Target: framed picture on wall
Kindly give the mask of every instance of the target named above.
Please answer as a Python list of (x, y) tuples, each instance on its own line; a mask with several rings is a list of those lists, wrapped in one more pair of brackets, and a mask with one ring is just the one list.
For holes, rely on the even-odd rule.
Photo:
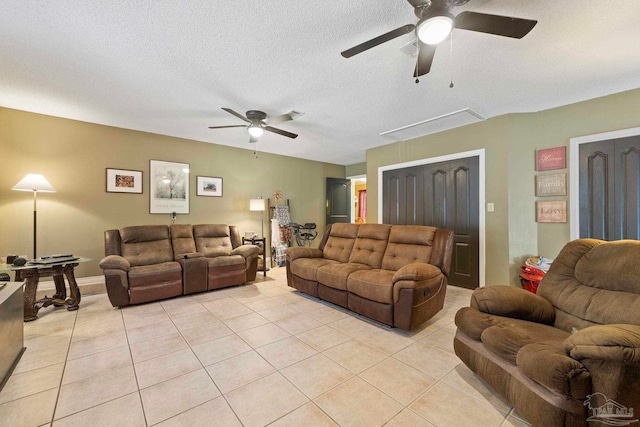
[(142, 179), (143, 175), (142, 171), (107, 168), (106, 171), (106, 192), (123, 193), (135, 193), (139, 194), (143, 193), (143, 188)]
[(566, 147), (562, 146), (547, 149), (537, 150), (536, 155), (536, 171), (542, 171), (553, 170), (566, 168)]
[(536, 175), (536, 197), (557, 196), (566, 196), (566, 173), (560, 173), (558, 174)]
[(536, 201), (536, 221), (540, 223), (567, 223), (567, 215), (566, 200), (558, 200), (556, 201)]
[(221, 177), (217, 177), (197, 176), (197, 190), (196, 195), (199, 196), (218, 197), (222, 197), (223, 193), (223, 180)]
[(170, 213), (185, 214), (189, 214), (189, 164), (154, 160), (150, 160), (150, 213), (155, 214)]

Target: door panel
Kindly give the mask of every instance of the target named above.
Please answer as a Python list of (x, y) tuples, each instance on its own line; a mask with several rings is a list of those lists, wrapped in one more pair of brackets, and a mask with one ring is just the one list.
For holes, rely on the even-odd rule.
[(616, 229), (622, 239), (640, 239), (639, 227), (640, 219), (640, 143), (639, 138), (634, 140), (621, 140), (616, 142), (616, 155), (620, 160), (619, 166), (616, 167), (616, 175), (619, 179), (619, 183), (616, 188), (616, 206), (619, 206), (619, 212), (614, 221)]
[(595, 238), (605, 240), (640, 239), (640, 136), (581, 144), (579, 150), (580, 237)]
[(351, 223), (351, 183), (350, 179), (326, 178), (326, 224), (339, 223)]
[(581, 213), (580, 226), (580, 236), (605, 240), (609, 240), (614, 232), (614, 160), (614, 145), (605, 141), (592, 144), (582, 144), (579, 149), (580, 155), (580, 209)]
[(479, 223), (478, 199), (479, 187), (479, 157), (462, 159), (383, 172), (383, 222), (393, 224), (419, 224), (451, 229), (454, 233), (454, 248), (451, 272), (449, 279), (450, 284), (475, 289), (479, 284)]

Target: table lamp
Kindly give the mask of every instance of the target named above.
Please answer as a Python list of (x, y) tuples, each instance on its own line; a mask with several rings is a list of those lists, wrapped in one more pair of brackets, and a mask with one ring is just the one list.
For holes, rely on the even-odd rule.
[(262, 233), (261, 237), (264, 238), (264, 218), (265, 204), (265, 200), (261, 198), (257, 198), (259, 199), (251, 199), (250, 202), (250, 211), (262, 211), (261, 226)]
[(37, 226), (37, 192), (55, 192), (55, 190), (42, 174), (29, 174), (11, 188), (12, 190), (21, 191), (32, 191), (34, 204), (33, 207), (33, 258), (36, 258), (37, 251), (36, 247), (37, 243), (36, 224)]

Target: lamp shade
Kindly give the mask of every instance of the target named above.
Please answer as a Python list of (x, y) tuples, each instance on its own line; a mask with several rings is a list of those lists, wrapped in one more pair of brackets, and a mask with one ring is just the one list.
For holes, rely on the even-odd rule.
[(29, 174), (16, 184), (16, 185), (12, 187), (12, 190), (20, 191), (24, 191), (55, 192), (55, 190), (42, 174)]
[(263, 199), (251, 199), (250, 202), (250, 211), (265, 211), (265, 200)]

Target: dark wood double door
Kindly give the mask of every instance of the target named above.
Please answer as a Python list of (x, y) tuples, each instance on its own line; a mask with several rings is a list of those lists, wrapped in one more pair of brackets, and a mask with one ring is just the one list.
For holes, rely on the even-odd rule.
[(624, 138), (581, 144), (579, 148), (579, 163), (580, 237), (607, 240), (632, 239), (640, 240), (640, 135)]
[(427, 225), (454, 230), (454, 249), (449, 284), (472, 289), (479, 287), (479, 158), (475, 156), (466, 158), (387, 171), (383, 172), (382, 193), (382, 203), (383, 207), (382, 222), (389, 224)]

